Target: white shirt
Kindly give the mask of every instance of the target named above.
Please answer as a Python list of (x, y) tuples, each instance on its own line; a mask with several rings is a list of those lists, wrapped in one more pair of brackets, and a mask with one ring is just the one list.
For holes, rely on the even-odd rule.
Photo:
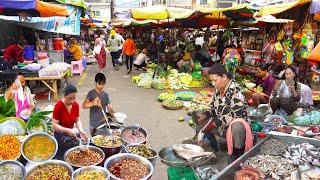
[(123, 44), (125, 41), (122, 35), (119, 34), (115, 35), (119, 38), (121, 42), (120, 41), (120, 45), (119, 48), (122, 49), (123, 48)]
[(141, 65), (144, 61), (147, 65), (147, 58), (146, 54), (142, 53), (140, 53), (137, 57), (135, 61), (134, 62), (135, 65)]
[(204, 37), (197, 37), (195, 40), (195, 44), (198, 45), (202, 46), (204, 43)]
[(123, 37), (121, 40), (121, 36), (119, 36), (115, 35), (113, 39), (110, 36), (108, 39), (107, 44), (109, 47), (111, 52), (118, 52), (122, 47), (123, 42), (122, 41)]

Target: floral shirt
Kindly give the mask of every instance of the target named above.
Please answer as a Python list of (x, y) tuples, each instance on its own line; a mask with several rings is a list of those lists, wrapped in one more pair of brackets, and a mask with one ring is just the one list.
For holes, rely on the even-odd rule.
[(246, 118), (247, 114), (246, 110), (247, 108), (247, 104), (245, 100), (245, 98), (240, 89), (240, 86), (236, 83), (232, 81), (231, 81), (228, 87), (227, 88), (224, 96), (221, 96), (219, 91), (217, 89), (214, 94), (213, 99), (211, 110), (208, 115), (213, 118), (216, 124), (219, 128), (219, 131), (221, 135), (233, 119), (238, 118)]

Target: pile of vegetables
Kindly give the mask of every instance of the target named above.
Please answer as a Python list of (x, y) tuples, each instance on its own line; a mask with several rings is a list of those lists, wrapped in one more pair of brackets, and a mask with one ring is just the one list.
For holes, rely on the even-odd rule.
[(192, 91), (184, 91), (176, 93), (177, 99), (187, 101), (191, 101), (196, 95), (196, 93)]
[(161, 90), (165, 88), (165, 83), (162, 79), (158, 78), (155, 78), (152, 82), (152, 88), (159, 90)]
[(288, 117), (288, 121), (296, 125), (297, 125), (305, 126), (316, 125), (320, 124), (320, 112), (316, 111), (312, 111), (302, 116), (298, 116), (292, 115)]
[(3, 97), (5, 96), (1, 96), (0, 99), (0, 120), (7, 117), (11, 117), (16, 116), (15, 111), (15, 105), (13, 100), (11, 99), (6, 102), (5, 98)]
[[(132, 78), (132, 82), (137, 84), (137, 86), (148, 89), (151, 88), (162, 90), (163, 89), (180, 89), (199, 88), (207, 86), (207, 82), (203, 80), (202, 75), (196, 78), (192, 78), (194, 76), (187, 73), (179, 73), (177, 69), (173, 69), (166, 71), (161, 67), (158, 67), (157, 74), (157, 75), (154, 79), (153, 76), (153, 72), (155, 71), (151, 70), (146, 73), (142, 73), (138, 76), (133, 76)], [(199, 72), (195, 72), (201, 74), (200, 70)]]
[(183, 102), (178, 100), (167, 100), (162, 102), (163, 106), (171, 108), (182, 108), (183, 106)]
[(171, 100), (176, 100), (177, 98), (175, 94), (171, 93), (161, 93), (160, 95), (159, 93), (158, 100), (162, 101)]
[(52, 112), (50, 111), (42, 111), (44, 112), (39, 112), (33, 113), (28, 121), (27, 125), (27, 129), (30, 131), (39, 132), (44, 132), (47, 128), (45, 126), (44, 120), (46, 119), (46, 115), (50, 114)]

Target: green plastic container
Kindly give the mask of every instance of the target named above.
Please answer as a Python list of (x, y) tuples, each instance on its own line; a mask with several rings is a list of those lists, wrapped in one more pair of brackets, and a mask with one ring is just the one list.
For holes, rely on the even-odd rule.
[(167, 168), (168, 180), (199, 180), (199, 179), (195, 173), (191, 168), (181, 168), (169, 167)]

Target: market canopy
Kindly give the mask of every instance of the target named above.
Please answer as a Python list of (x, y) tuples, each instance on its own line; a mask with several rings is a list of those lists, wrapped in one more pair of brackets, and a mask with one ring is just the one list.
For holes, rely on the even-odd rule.
[(132, 18), (136, 19), (155, 20), (159, 20), (171, 18), (177, 19), (181, 19), (190, 17), (195, 11), (195, 10), (179, 8), (168, 7), (160, 6), (151, 6), (153, 7), (140, 8), (136, 8), (131, 10), (132, 16)]
[(67, 8), (65, 7), (40, 1), (41, 0), (0, 0), (0, 14), (12, 16), (21, 15), (19, 14), (24, 13), (28, 16), (39, 16), (43, 17), (60, 16), (68, 16), (69, 14)]
[(85, 1), (86, 0), (54, 0), (56, 1), (63, 4), (67, 4), (79, 7), (86, 9), (87, 7)]
[(278, 14), (282, 12), (286, 11), (297, 6), (312, 2), (310, 1), (312, 0), (299, 0), (294, 2), (288, 3), (286, 3), (273, 5), (262, 7), (258, 13), (257, 16), (262, 16)]

